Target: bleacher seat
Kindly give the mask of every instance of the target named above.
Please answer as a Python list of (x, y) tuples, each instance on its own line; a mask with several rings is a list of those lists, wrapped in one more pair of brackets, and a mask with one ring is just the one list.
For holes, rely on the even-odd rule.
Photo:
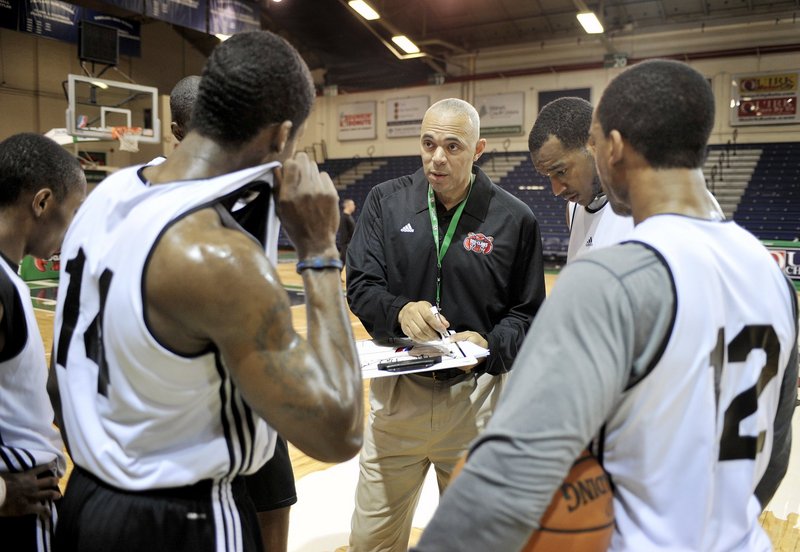
[[(734, 171), (737, 157), (755, 159), (761, 150), (759, 160), (734, 214), (734, 219), (762, 239), (781, 239), (790, 240), (800, 237), (800, 142), (775, 144), (742, 144), (734, 146), (716, 145), (709, 146), (709, 158), (717, 158), (723, 154), (732, 162), (723, 166), (722, 177)], [(565, 221), (565, 206), (563, 200), (553, 197), (548, 179), (535, 171), (527, 152), (492, 152), (483, 154), (479, 163), (488, 172), (495, 164), (512, 157), (525, 159), (503, 176), (495, 179), (496, 184), (518, 197), (530, 207), (540, 224), (545, 257), (551, 261), (561, 262), (565, 259), (569, 236)], [(394, 157), (330, 159), (319, 165), (320, 169), (328, 172), (333, 178), (347, 171), (364, 175), (340, 193), (341, 196), (353, 199), (360, 210), (370, 189), (377, 184), (399, 176), (413, 173), (421, 167), (419, 155)], [(291, 245), (283, 233), (278, 244), (284, 248)]]

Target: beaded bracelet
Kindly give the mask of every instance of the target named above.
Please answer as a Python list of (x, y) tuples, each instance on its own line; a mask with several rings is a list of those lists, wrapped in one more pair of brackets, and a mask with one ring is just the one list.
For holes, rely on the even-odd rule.
[(318, 270), (330, 268), (335, 268), (339, 270), (343, 269), (343, 264), (341, 260), (337, 258), (312, 257), (310, 258), (300, 260), (296, 265), (296, 270), (298, 274), (305, 269), (311, 269)]

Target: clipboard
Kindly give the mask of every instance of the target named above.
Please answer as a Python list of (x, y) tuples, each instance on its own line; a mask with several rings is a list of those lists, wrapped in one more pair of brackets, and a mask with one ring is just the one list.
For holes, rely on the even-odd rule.
[(380, 340), (361, 340), (356, 342), (363, 378), (367, 379), (461, 367), (468, 367), (477, 363), (478, 359), (489, 355), (489, 350), (469, 342), (463, 341), (458, 343), (442, 340), (422, 343), (414, 342), (407, 338), (391, 338)]

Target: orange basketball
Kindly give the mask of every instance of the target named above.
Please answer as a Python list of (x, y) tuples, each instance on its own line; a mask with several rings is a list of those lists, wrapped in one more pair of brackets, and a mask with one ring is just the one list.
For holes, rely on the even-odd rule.
[[(586, 450), (574, 464), (561, 486), (556, 492), (550, 505), (542, 517), (540, 529), (534, 532), (522, 552), (605, 552), (610, 546), (614, 525), (613, 497), (608, 476), (592, 454)], [(459, 473), (465, 461), (465, 457), (459, 461), (453, 472), (453, 478)]]

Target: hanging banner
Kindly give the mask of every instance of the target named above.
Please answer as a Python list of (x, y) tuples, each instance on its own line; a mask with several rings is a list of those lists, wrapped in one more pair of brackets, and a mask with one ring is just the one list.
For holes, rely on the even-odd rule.
[(145, 0), (145, 15), (180, 26), (194, 29), (203, 32), (207, 32), (206, 17), (206, 11), (207, 7), (206, 0)]
[(22, 10), (19, 30), (48, 38), (74, 43), (78, 41), (78, 25), (81, 18), (81, 7), (56, 0), (24, 0), (21, 6)]
[(71, 43), (77, 43), (80, 30), (80, 21), (85, 20), (116, 28), (119, 32), (119, 54), (128, 56), (141, 57), (141, 48), (140, 23), (71, 4), (57, 0), (0, 0), (0, 27), (12, 28), (9, 24), (12, 18), (19, 18), (19, 27), (12, 27), (16, 30)]
[(144, 4), (144, 0), (103, 0), (104, 3), (113, 5), (135, 13), (140, 14), (144, 13), (145, 8)]
[(338, 139), (342, 141), (348, 140), (373, 139), (377, 138), (376, 127), (376, 102), (370, 101), (339, 105)]
[(386, 138), (409, 137), (419, 137), (421, 132), (421, 124), (425, 113), (430, 105), (430, 100), (429, 96), (417, 96), (419, 97), (401, 98), (393, 98), (386, 101)]
[(16, 0), (0, 0), (0, 27), (10, 29), (15, 31), (18, 30), (19, 20), (19, 2)]
[(209, 9), (209, 33), (231, 35), (240, 32), (260, 30), (260, 8), (258, 4), (241, 0), (210, 0)]
[(731, 83), (732, 97), (730, 107), (730, 126), (765, 125), (771, 125), (800, 123), (800, 112), (798, 112), (798, 86), (800, 79), (800, 74), (796, 71), (738, 74), (733, 76)]
[(476, 96), (475, 105), (481, 119), (481, 136), (500, 135), (518, 135), (523, 134), (524, 116), (524, 92)]

